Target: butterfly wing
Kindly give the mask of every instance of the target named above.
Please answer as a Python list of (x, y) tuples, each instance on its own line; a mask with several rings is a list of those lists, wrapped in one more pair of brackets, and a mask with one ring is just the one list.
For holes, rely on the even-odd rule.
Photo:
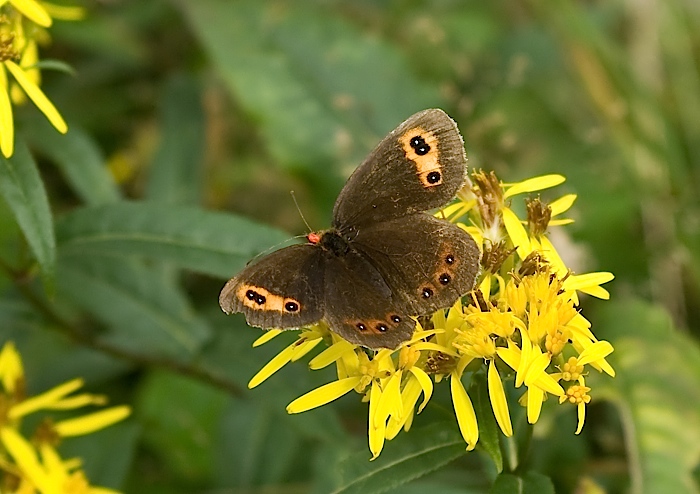
[(409, 340), (415, 327), (415, 321), (410, 318), (410, 313), (405, 310), (405, 304), (402, 298), (393, 292), (378, 270), (369, 262), (354, 250), (341, 257), (328, 257), (325, 281), (325, 319), (331, 329), (349, 342), (371, 348), (395, 348), (404, 341)]
[(356, 228), (439, 207), (450, 201), (465, 182), (466, 160), (462, 138), (454, 121), (443, 110), (431, 109), (413, 115), (381, 141), (373, 151), (351, 176), (336, 201), (333, 214), (335, 227), (344, 232), (351, 228)]
[(429, 314), (439, 309), (449, 307), (460, 297), (472, 289), (479, 268), (480, 252), (473, 238), (458, 226), (424, 213), (416, 214), (379, 223), (360, 229), (352, 245), (358, 252), (380, 271), (381, 276), (391, 288), (395, 298), (402, 297), (405, 309), (413, 315)]
[(274, 252), (264, 257), (257, 262), (248, 266), (235, 277), (228, 281), (220, 293), (219, 301), (222, 310), (228, 314), (239, 312), (244, 313), (248, 324), (256, 327), (285, 329), (301, 327), (319, 321), (323, 315), (323, 307), (324, 261), (321, 249), (312, 244), (290, 246)]

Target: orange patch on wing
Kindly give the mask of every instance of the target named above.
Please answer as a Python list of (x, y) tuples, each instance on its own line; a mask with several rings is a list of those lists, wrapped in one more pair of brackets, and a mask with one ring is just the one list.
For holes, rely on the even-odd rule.
[[(239, 300), (247, 307), (255, 310), (272, 311), (284, 313), (295, 313), (300, 311), (302, 306), (300, 302), (295, 299), (274, 294), (264, 288), (251, 285), (242, 284), (238, 289), (236, 295)], [(288, 310), (288, 304), (296, 304), (295, 310)]]
[[(438, 139), (436, 135), (432, 132), (427, 131), (420, 127), (416, 127), (407, 131), (401, 136), (399, 140), (405, 153), (406, 157), (414, 163), (416, 167), (416, 173), (424, 187), (432, 187), (442, 184), (442, 168), (439, 160)], [(426, 154), (419, 154), (417, 151), (423, 144), (429, 148)], [(422, 139), (421, 145), (417, 146), (412, 145), (413, 139)]]

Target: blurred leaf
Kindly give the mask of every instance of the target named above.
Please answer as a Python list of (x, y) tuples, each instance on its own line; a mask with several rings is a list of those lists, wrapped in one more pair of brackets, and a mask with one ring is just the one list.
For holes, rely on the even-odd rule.
[[(329, 164), (343, 162), (355, 166), (379, 139), (414, 112), (441, 103), (436, 90), (418, 82), (407, 61), (391, 46), (380, 39), (366, 35), (340, 17), (318, 5), (311, 9), (296, 4), (277, 2), (228, 2), (220, 0), (203, 0), (198, 2), (179, 2), (209, 55), (221, 72), (240, 105), (255, 118), (271, 153), (282, 166), (309, 171), (324, 182), (346, 175), (346, 171), (330, 168)], [(317, 194), (326, 193), (322, 188)]]
[(138, 447), (142, 428), (132, 419), (128, 419), (124, 422), (121, 422), (91, 434), (72, 438), (62, 443), (60, 451), (67, 458), (80, 457), (83, 463), (83, 467), (91, 484), (97, 486), (118, 489), (122, 487), (128, 475)]
[(189, 481), (203, 481), (211, 475), (216, 460), (214, 446), (219, 437), (219, 425), (226, 405), (230, 398), (223, 392), (204, 383), (180, 376), (162, 372), (155, 372), (150, 374), (141, 387), (136, 411), (144, 426), (144, 440), (153, 448), (153, 452), (164, 459), (174, 477)]
[(16, 146), (14, 155), (9, 159), (0, 156), (0, 192), (13, 213), (40, 267), (46, 285), (50, 290), (54, 282), (56, 250), (53, 221), (45, 188), (34, 161), (25, 144), (18, 140)]
[(167, 261), (187, 269), (223, 278), (233, 274), (255, 255), (290, 238), (277, 230), (231, 215), (203, 210), (191, 207), (175, 206), (153, 203), (122, 202), (111, 205), (80, 209), (61, 218), (56, 225), (60, 256), (82, 258), (86, 256), (103, 255), (126, 257), (141, 256), (161, 261)]
[(118, 201), (121, 195), (108, 170), (101, 152), (91, 137), (83, 129), (71, 127), (67, 134), (60, 134), (43, 119), (35, 118), (24, 132), (30, 145), (55, 163), (74, 191), (82, 200), (91, 205), (105, 204)]
[(693, 477), (700, 451), (700, 352), (697, 342), (674, 329), (666, 312), (639, 300), (607, 303), (597, 323), (597, 334), (604, 336), (614, 345), (616, 351), (608, 358), (617, 372), (615, 379), (589, 377), (593, 393), (598, 392), (618, 407), (626, 437), (632, 491), (649, 493), (668, 492), (679, 493), (697, 493), (697, 485)]
[(160, 202), (175, 204), (197, 204), (201, 202), (202, 175), (205, 139), (205, 120), (201, 89), (197, 81), (190, 77), (182, 75), (170, 78), (165, 86), (161, 106), (161, 141), (150, 170), (147, 197)]
[(83, 130), (71, 125), (67, 134), (63, 135), (57, 132), (41, 115), (27, 121), (23, 132), (32, 148), (36, 149), (56, 164), (76, 194), (89, 205), (99, 205), (118, 201), (121, 194), (107, 168), (100, 150), (91, 137)]
[(554, 486), (547, 476), (531, 471), (522, 476), (511, 474), (502, 474), (497, 477), (490, 491), (490, 494), (555, 494)]
[(59, 263), (59, 284), (60, 294), (69, 298), (76, 304), (110, 327), (106, 333), (96, 336), (100, 340), (143, 356), (165, 355), (187, 359), (196, 353), (209, 335), (209, 330), (205, 323), (195, 315), (183, 293), (162, 276), (161, 272), (135, 260), (104, 258), (85, 258)]
[(435, 423), (429, 426), (421, 428), (413, 428), (407, 433), (403, 433), (391, 442), (386, 444), (380, 457), (370, 463), (369, 459), (371, 456), (368, 450), (351, 456), (339, 463), (337, 484), (332, 492), (336, 494), (372, 494), (385, 492), (422, 476), (465, 454), (465, 443), (452, 423)]
[[(283, 409), (275, 410), (262, 404), (251, 391), (244, 399), (231, 401), (224, 414), (215, 452), (218, 484), (230, 487), (247, 487), (279, 484), (289, 477), (295, 463), (306, 464), (306, 459), (301, 457), (313, 454), (308, 447), (303, 447), (301, 434), (289, 425), (289, 418)], [(303, 479), (298, 472), (293, 472), (296, 478)]]
[(43, 59), (30, 67), (23, 67), (27, 69), (37, 68), (41, 70), (52, 70), (62, 72), (73, 76), (77, 75), (75, 69), (70, 65), (61, 60), (53, 59)]

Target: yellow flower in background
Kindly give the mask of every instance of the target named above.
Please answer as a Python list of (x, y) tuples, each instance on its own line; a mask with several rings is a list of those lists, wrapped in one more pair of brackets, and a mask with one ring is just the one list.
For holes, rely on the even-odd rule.
[[(510, 204), (513, 197), (525, 193), (538, 192), (563, 183), (565, 179), (560, 174), (537, 177), (514, 184), (502, 184), (493, 173), (474, 172), (472, 187), (458, 194), (458, 201), (437, 213), (470, 233), (482, 250), (482, 272), (473, 290), (448, 309), (438, 311), (429, 318), (420, 318), (412, 339), (395, 350), (369, 350), (347, 342), (321, 324), (303, 330), (296, 341), (280, 352), (252, 378), (249, 387), (257, 386), (286, 364), (302, 357), (322, 342), (328, 346), (309, 361), (309, 368), (316, 370), (335, 364), (337, 379), (305, 394), (288, 405), (288, 413), (298, 413), (327, 404), (354, 390), (368, 403), (368, 436), (371, 459), (377, 458), (387, 441), (410, 429), (416, 414), (421, 412), (432, 398), (435, 385), (448, 380), (455, 418), (467, 450), (473, 450), (479, 439), (478, 419), (470, 395), (470, 377), (480, 373), (484, 378), (493, 414), (503, 434), (511, 437), (513, 430), (506, 388), (523, 389), (518, 402), (527, 409), (528, 422), (534, 424), (539, 420), (543, 403), (551, 395), (557, 396), (561, 405), (576, 404), (578, 417), (577, 435), (585, 423), (585, 406), (591, 399), (585, 377), (592, 369), (614, 376), (614, 370), (605, 359), (614, 349), (608, 342), (598, 340), (590, 330), (591, 324), (578, 310), (578, 292), (606, 299), (610, 296), (601, 285), (613, 279), (612, 273), (572, 274), (547, 237), (548, 227), (569, 225), (573, 220), (561, 217), (574, 203), (576, 196), (568, 193), (548, 205), (539, 198), (525, 200), (527, 218), (520, 220)], [(254, 347), (270, 340), (282, 332), (273, 329), (257, 340)]]
[(63, 438), (89, 434), (114, 424), (126, 418), (132, 412), (128, 406), (116, 406), (72, 418), (56, 421), (46, 418), (39, 424), (30, 441), (22, 435), (20, 427), (22, 420), (28, 415), (42, 411), (72, 410), (92, 405), (104, 405), (107, 401), (105, 396), (86, 393), (73, 394), (84, 385), (82, 378), (74, 379), (33, 397), (25, 397), (24, 374), (21, 358), (12, 342), (7, 342), (0, 351), (0, 381), (2, 385), (0, 392), (0, 448), (5, 454), (0, 455), (0, 471), (4, 476), (3, 484), (14, 483), (18, 485), (17, 493), (61, 494), (65, 493), (88, 494), (107, 494), (115, 491), (90, 485), (77, 459), (65, 461), (61, 458), (56, 448)]
[(82, 8), (61, 6), (34, 0), (0, 0), (0, 150), (5, 157), (12, 156), (14, 149), (14, 136), (13, 103), (20, 106), (28, 99), (32, 101), (60, 133), (67, 133), (67, 125), (55, 106), (40, 88), (41, 80), (38, 41), (44, 37), (43, 29), (52, 26), (53, 18), (65, 20), (76, 20), (82, 18), (84, 12)]

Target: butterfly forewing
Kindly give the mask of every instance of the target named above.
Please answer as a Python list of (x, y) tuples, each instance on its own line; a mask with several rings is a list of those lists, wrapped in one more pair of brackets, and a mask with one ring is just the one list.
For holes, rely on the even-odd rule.
[(357, 228), (442, 206), (451, 200), (465, 181), (466, 161), (462, 138), (454, 121), (443, 110), (431, 109), (415, 114), (384, 138), (352, 175), (341, 192), (335, 204), (333, 225), (341, 231)]
[(480, 251), (470, 235), (457, 226), (423, 212), (361, 228), (352, 245), (378, 269), (394, 293), (405, 300), (406, 310), (415, 315), (431, 313), (441, 308), (450, 307), (458, 298), (472, 289), (479, 265)]
[(296, 328), (314, 323), (320, 320), (323, 315), (324, 263), (321, 250), (312, 245), (305, 244), (287, 247), (267, 255), (255, 263), (248, 266), (234, 278), (227, 283), (221, 292), (219, 300), (222, 310), (227, 313), (243, 312), (249, 325), (265, 328)]

